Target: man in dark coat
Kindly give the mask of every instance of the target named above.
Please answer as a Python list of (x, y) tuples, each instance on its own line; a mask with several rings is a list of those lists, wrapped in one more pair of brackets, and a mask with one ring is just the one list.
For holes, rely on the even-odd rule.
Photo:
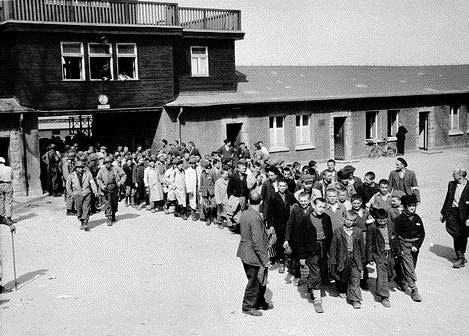
[(253, 316), (263, 316), (259, 309), (267, 310), (273, 309), (272, 303), (267, 302), (265, 298), (268, 267), (270, 267), (270, 262), (268, 254), (268, 240), (267, 235), (262, 217), (259, 211), (259, 206), (261, 202), (261, 195), (254, 191), (250, 193), (249, 202), (249, 208), (241, 214), (240, 223), (240, 230), (241, 238), (237, 252), (237, 256), (241, 259), (248, 282), (245, 291), (242, 306), (243, 313)]
[(400, 155), (404, 155), (405, 145), (406, 133), (408, 132), (406, 128), (402, 125), (402, 123), (397, 124), (399, 125), (398, 130), (396, 134), (397, 142), (397, 154)]
[(280, 172), (275, 166), (270, 166), (265, 169), (266, 170), (267, 180), (263, 182), (261, 190), (261, 195), (263, 200), (262, 207), (262, 212), (265, 219), (269, 218), (269, 214), (270, 202), (272, 197), (275, 192), (278, 191), (278, 181), (280, 176)]
[(396, 161), (396, 170), (391, 171), (388, 179), (389, 183), (389, 191), (400, 190), (407, 195), (415, 195), (418, 203), (420, 202), (420, 194), (415, 172), (407, 168), (408, 165), (405, 159), (399, 156)]
[(442, 223), (446, 222), (446, 230), (453, 237), (454, 243), (454, 249), (458, 260), (453, 264), (453, 268), (459, 268), (464, 267), (466, 262), (465, 255), (469, 231), (469, 185), (466, 177), (467, 173), (465, 169), (460, 169), (453, 170), (453, 175), (454, 181), (449, 182), (447, 192), (443, 206), (441, 210), (441, 217), (440, 219)]
[(47, 166), (47, 185), (49, 196), (59, 197), (59, 193), (60, 183), (59, 185), (60, 177), (60, 172), (59, 165), (61, 161), (59, 156), (57, 153), (55, 144), (51, 144), (47, 153), (42, 156), (42, 160)]

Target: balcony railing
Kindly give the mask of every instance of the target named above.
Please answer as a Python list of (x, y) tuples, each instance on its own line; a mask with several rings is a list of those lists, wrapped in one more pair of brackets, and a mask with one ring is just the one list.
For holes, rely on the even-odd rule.
[(0, 21), (20, 21), (54, 23), (116, 24), (121, 25), (170, 26), (179, 26), (186, 29), (241, 31), (241, 13), (237, 10), (209, 9), (179, 7), (174, 3), (166, 3), (129, 0), (0, 0)]

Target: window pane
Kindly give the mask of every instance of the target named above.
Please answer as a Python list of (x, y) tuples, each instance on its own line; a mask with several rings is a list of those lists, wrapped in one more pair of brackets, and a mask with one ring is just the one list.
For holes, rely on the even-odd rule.
[(206, 55), (207, 53), (207, 48), (205, 47), (192, 47), (191, 50), (193, 55)]
[(135, 68), (135, 58), (133, 57), (119, 57), (118, 60), (118, 65), (119, 75), (118, 79), (122, 80), (125, 79), (135, 79), (137, 78)]
[(90, 78), (93, 79), (100, 79), (107, 80), (112, 79), (111, 67), (110, 63), (111, 59), (106, 57), (90, 57)]
[(208, 75), (208, 60), (209, 59), (205, 58), (200, 59), (199, 57), (200, 69), (200, 75)]
[(308, 127), (303, 127), (302, 130), (302, 143), (305, 144), (309, 144), (310, 142), (310, 128)]
[(301, 127), (296, 127), (296, 144), (302, 144), (302, 138), (301, 131)]
[(131, 44), (118, 44), (117, 46), (118, 50), (118, 54), (121, 55), (127, 54), (128, 55), (135, 55), (135, 45)]
[(110, 55), (110, 45), (102, 44), (91, 44), (90, 47), (90, 54)]
[(309, 115), (303, 115), (303, 126), (308, 126), (309, 122)]
[(274, 129), (272, 128), (270, 128), (269, 136), (270, 138), (270, 144), (273, 146), (275, 146), (276, 142), (275, 144), (275, 136)]
[(283, 117), (276, 117), (276, 127), (279, 128), (283, 128)]
[(82, 79), (82, 58), (80, 57), (64, 57), (62, 58), (63, 66), (63, 78), (66, 79)]
[(283, 129), (277, 129), (276, 132), (276, 144), (279, 145), (283, 145), (284, 143), (283, 137), (284, 139), (283, 133)]
[(70, 53), (77, 54), (81, 54), (81, 43), (63, 43), (62, 46), (63, 53)]
[(302, 126), (301, 125), (301, 116), (296, 116), (296, 127)]
[(274, 119), (273, 117), (269, 117), (269, 128), (272, 129), (274, 128)]
[(191, 62), (192, 75), (198, 75), (199, 73), (198, 64), (198, 60), (197, 58), (193, 58), (192, 57)]

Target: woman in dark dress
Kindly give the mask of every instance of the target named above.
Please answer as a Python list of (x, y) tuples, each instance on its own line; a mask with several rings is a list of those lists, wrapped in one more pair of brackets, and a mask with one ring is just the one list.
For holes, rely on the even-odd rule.
[(402, 125), (402, 123), (397, 124), (399, 125), (398, 130), (396, 134), (397, 142), (397, 155), (404, 155), (404, 149), (405, 145), (406, 133), (408, 132), (406, 128)]

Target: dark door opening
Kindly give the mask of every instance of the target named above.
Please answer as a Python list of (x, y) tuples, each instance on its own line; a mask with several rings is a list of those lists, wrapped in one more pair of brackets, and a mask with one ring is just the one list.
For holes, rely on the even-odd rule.
[(419, 148), (421, 149), (428, 150), (428, 143), (429, 119), (428, 121), (429, 112), (419, 112)]
[(9, 165), (9, 160), (10, 160), (9, 156), (9, 152), (10, 138), (8, 137), (0, 137), (0, 157), (2, 157), (5, 159), (6, 163), (6, 165)]
[(345, 126), (344, 128), (346, 117), (337, 117), (335, 118), (334, 119), (334, 158), (340, 160), (345, 160)]
[(243, 123), (229, 123), (231, 124), (226, 124), (226, 138), (231, 141), (232, 145), (238, 145), (241, 141), (241, 131)]

